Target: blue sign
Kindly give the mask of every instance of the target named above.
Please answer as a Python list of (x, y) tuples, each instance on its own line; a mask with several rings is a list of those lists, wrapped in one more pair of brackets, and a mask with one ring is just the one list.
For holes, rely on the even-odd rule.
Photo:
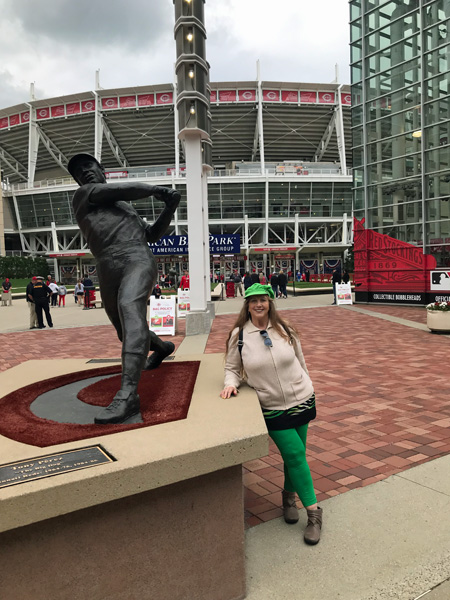
[[(188, 254), (188, 235), (175, 235), (173, 236), (164, 236), (157, 242), (150, 244), (150, 247), (154, 255), (184, 255)], [(209, 246), (211, 254), (240, 254), (240, 234), (216, 234), (218, 235), (209, 234)]]

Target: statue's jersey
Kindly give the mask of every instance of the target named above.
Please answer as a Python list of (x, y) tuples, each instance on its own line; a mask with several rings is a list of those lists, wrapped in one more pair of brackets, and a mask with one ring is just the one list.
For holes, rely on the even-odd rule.
[(140, 242), (147, 246), (145, 231), (145, 223), (130, 204), (124, 201), (95, 203), (91, 198), (96, 186), (108, 185), (95, 183), (81, 186), (75, 193), (73, 199), (73, 207), (76, 220), (92, 254), (97, 257), (114, 245), (124, 244), (132, 242)]

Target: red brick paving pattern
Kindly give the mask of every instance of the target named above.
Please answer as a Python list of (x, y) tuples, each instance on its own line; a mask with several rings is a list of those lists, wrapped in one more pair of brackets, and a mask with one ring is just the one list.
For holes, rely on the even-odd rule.
[(425, 307), (418, 307), (414, 306), (410, 307), (406, 306), (396, 306), (374, 305), (369, 306), (367, 305), (358, 305), (358, 307), (371, 312), (376, 312), (424, 324), (426, 324), (427, 316)]
[[(449, 338), (385, 321), (372, 316), (330, 306), (319, 308), (284, 311), (283, 315), (300, 330), (304, 353), (316, 389), (318, 417), (310, 426), (308, 441), (308, 457), (319, 501), (358, 487), (365, 486), (428, 460), (450, 453), (450, 380), (448, 369)], [(115, 358), (120, 356), (120, 345), (112, 326), (104, 326), (1, 334), (0, 370), (5, 370), (27, 360), (39, 358)], [(268, 456), (245, 464), (244, 471), (246, 524), (251, 526), (280, 516), (281, 489), (283, 485), (282, 459), (273, 444)], [(223, 352), (227, 335), (235, 320), (235, 315), (216, 316), (205, 353)], [(371, 312), (381, 312), (414, 321), (426, 314), (422, 307), (366, 307)], [(179, 333), (173, 340), (177, 347), (183, 338), (185, 328), (183, 323)]]
[[(450, 339), (336, 307), (281, 312), (300, 331), (304, 353), (315, 387), (317, 401), (318, 417), (310, 426), (308, 438), (308, 458), (319, 502), (351, 489), (368, 485), (404, 470), (450, 452), (450, 380), (447, 367)], [(280, 491), (283, 485), (283, 467), (281, 457), (272, 444), (269, 456), (245, 464), (244, 471), (246, 522), (249, 527), (280, 516)], [(226, 333), (235, 321), (235, 316), (222, 316), (215, 319), (205, 352), (223, 352)], [(418, 320), (419, 311), (425, 314), (425, 309), (402, 307), (372, 307), (371, 311), (377, 311), (414, 321)]]

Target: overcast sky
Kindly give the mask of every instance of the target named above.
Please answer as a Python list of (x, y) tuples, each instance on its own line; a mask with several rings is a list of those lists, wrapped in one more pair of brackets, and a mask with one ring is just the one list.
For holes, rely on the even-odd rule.
[[(172, 82), (175, 57), (173, 0), (0, 0), (0, 108), (29, 100), (30, 82), (35, 82), (35, 94), (38, 99), (95, 89), (95, 70), (100, 69), (100, 83), (103, 88), (123, 87)], [(205, 0), (205, 21), (207, 32), (207, 58), (211, 66), (211, 81), (248, 81), (256, 79), (256, 61), (260, 59), (261, 79), (273, 81), (331, 82), (335, 77), (335, 64), (339, 64), (339, 81), (349, 83), (349, 51), (348, 0)]]

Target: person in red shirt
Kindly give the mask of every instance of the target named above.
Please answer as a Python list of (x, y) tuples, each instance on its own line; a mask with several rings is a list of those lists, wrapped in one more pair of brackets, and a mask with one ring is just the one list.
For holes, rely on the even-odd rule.
[(179, 287), (183, 290), (191, 288), (190, 287), (190, 282), (189, 275), (188, 271), (184, 271), (184, 273), (181, 279)]

